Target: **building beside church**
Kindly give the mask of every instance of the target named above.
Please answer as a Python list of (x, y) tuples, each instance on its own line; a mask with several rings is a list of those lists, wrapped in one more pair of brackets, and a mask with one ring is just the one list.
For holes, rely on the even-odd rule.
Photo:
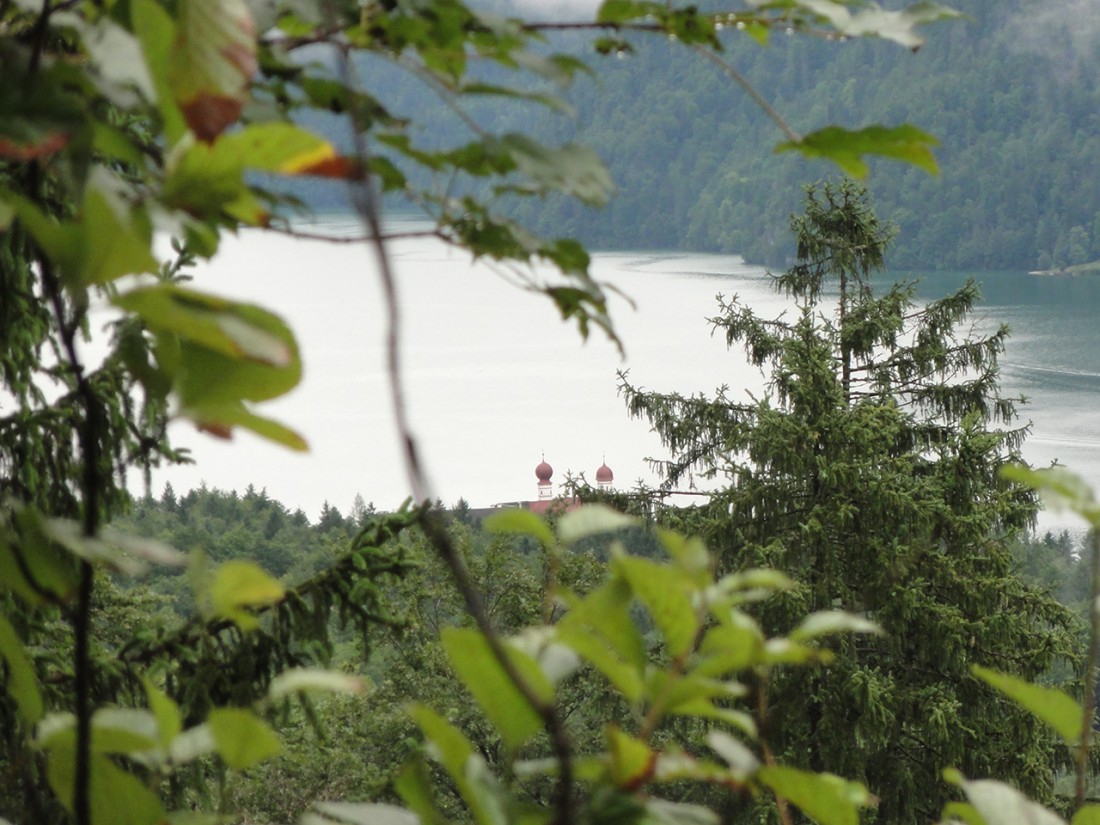
[[(555, 496), (552, 483), (553, 469), (543, 456), (541, 461), (535, 468), (535, 475), (537, 483), (537, 497), (533, 500), (510, 501), (494, 504), (492, 508), (479, 508), (475, 513), (480, 516), (491, 514), (495, 510), (509, 508), (522, 508), (541, 515), (552, 509), (567, 511), (579, 506), (580, 502), (571, 497)], [(614, 474), (604, 459), (595, 476), (597, 490), (612, 490), (614, 481)]]

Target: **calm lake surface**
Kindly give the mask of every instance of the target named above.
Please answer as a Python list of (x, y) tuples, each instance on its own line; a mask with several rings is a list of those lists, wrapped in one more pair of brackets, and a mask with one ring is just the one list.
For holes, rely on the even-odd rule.
[[(433, 240), (419, 238), (392, 244), (404, 314), (405, 379), (412, 422), (437, 496), (449, 504), (464, 496), (474, 506), (536, 497), (535, 467), (545, 454), (558, 484), (569, 470), (592, 479), (605, 459), (621, 488), (655, 480), (644, 459), (665, 454), (644, 422), (629, 420), (617, 391), (616, 370), (629, 369), (633, 383), (661, 391), (708, 392), (725, 383), (735, 393), (760, 389), (763, 377), (711, 335), (706, 319), (716, 311), (715, 295), (738, 295), (764, 315), (777, 315), (787, 304), (772, 292), (765, 272), (733, 256), (614, 251), (595, 255), (593, 274), (631, 298), (612, 295), (612, 314), (626, 350), (624, 358), (597, 330), (583, 343), (574, 327), (563, 324), (548, 299), (522, 291), (497, 272)], [(154, 494), (169, 480), (178, 493), (200, 484), (241, 491), (250, 483), (315, 518), (326, 500), (346, 513), (357, 493), (380, 508), (397, 507), (410, 491), (396, 444), (384, 358), (385, 314), (370, 250), (360, 245), (313, 242), (246, 231), (226, 241), (215, 259), (196, 273), (197, 287), (259, 303), (284, 315), (298, 335), (306, 370), (302, 385), (286, 398), (258, 409), (299, 430), (311, 444), (310, 454), (298, 455), (241, 433), (230, 444), (199, 434), (185, 422), (174, 426), (176, 442), (190, 447), (198, 464), (164, 470), (154, 476)], [(1005, 390), (1031, 398), (1021, 417), (1034, 423), (1024, 454), (1036, 466), (1059, 460), (1100, 486), (1100, 446), (1095, 409), (1100, 393), (1100, 336), (1095, 321), (1100, 305), (1100, 279), (1038, 278), (1019, 272), (975, 273), (985, 297), (977, 323), (982, 330), (1007, 322), (1014, 331), (1002, 364)], [(921, 299), (936, 298), (962, 285), (969, 273), (916, 273)], [(1073, 524), (1066, 518), (1045, 514), (1043, 527)], [(330, 232), (353, 228), (328, 223)]]

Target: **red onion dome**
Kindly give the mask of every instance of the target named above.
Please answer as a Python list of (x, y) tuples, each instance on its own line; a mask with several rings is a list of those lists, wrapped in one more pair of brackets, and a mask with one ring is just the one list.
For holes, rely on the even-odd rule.
[(596, 478), (597, 482), (611, 482), (614, 478), (612, 470), (604, 462), (598, 469), (596, 473)]
[(535, 472), (537, 479), (541, 482), (549, 482), (552, 476), (553, 471), (551, 466), (544, 460), (536, 467)]

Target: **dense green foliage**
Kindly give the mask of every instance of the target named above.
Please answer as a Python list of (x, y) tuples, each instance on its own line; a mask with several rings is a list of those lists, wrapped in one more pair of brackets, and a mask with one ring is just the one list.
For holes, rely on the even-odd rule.
[[(1027, 526), (1038, 505), (1032, 492), (998, 477), (1003, 464), (1016, 460), (1023, 431), (996, 427), (1013, 419), (1012, 403), (998, 394), (997, 362), (1006, 330), (973, 340), (961, 332), (977, 294), (974, 286), (923, 307), (914, 306), (911, 284), (898, 284), (881, 297), (873, 294), (868, 279), (882, 264), (891, 229), (878, 223), (863, 190), (847, 182), (809, 190), (804, 213), (793, 220), (799, 262), (775, 282), (796, 304), (785, 318), (763, 319), (735, 300), (723, 301), (713, 327), (768, 375), (768, 392), (758, 399), (741, 399), (724, 389), (716, 397), (665, 395), (623, 386), (631, 413), (649, 419), (674, 456), (663, 468), (669, 486), (681, 484), (692, 471), (726, 483), (704, 506), (674, 516), (677, 524), (704, 535), (729, 569), (770, 566), (796, 577), (799, 588), (763, 612), (764, 627), (781, 632), (807, 612), (837, 607), (870, 617), (886, 631), (882, 637), (839, 644), (836, 663), (824, 672), (784, 674), (771, 683), (771, 699), (782, 714), (769, 725), (783, 759), (815, 769), (828, 765), (865, 781), (880, 799), (877, 822), (918, 823), (935, 816), (946, 796), (937, 769), (951, 764), (971, 775), (997, 774), (1042, 799), (1051, 799), (1053, 744), (1023, 712), (990, 699), (969, 673), (972, 663), (985, 663), (1029, 680), (1041, 676), (1059, 656), (1074, 656), (1069, 612), (1015, 575), (1009, 540)], [(840, 290), (835, 307), (821, 296), (827, 284)], [(998, 740), (1006, 725), (1020, 735), (1011, 745)]]
[[(1098, 71), (1089, 23), (1078, 33), (1073, 13), (1060, 16), (1029, 0), (967, 0), (956, 5), (971, 19), (944, 28), (914, 55), (871, 41), (843, 44), (812, 39), (774, 37), (766, 48), (745, 40), (732, 47), (726, 58), (801, 131), (825, 123), (917, 123), (939, 137), (940, 178), (886, 162), (874, 163), (874, 189), (880, 213), (896, 221), (903, 230), (891, 252), (890, 266), (901, 269), (1036, 269), (1100, 260), (1100, 198), (1094, 186), (1100, 149)], [(635, 37), (636, 49), (623, 59), (606, 58), (594, 78), (580, 80), (569, 97), (579, 114), (575, 124), (560, 118), (546, 125), (549, 134), (568, 135), (593, 146), (606, 161), (618, 191), (608, 207), (597, 212), (561, 201), (538, 213), (539, 228), (576, 235), (594, 247), (711, 250), (742, 254), (751, 261), (785, 268), (796, 254), (786, 230), (788, 216), (799, 209), (799, 186), (822, 175), (821, 163), (759, 151), (777, 142), (776, 126), (714, 66), (668, 44)]]
[[(477, 540), (434, 508), (402, 395), (398, 300), (380, 205), (385, 191), (425, 210), (436, 239), (505, 264), (521, 286), (549, 297), (565, 320), (615, 336), (602, 286), (591, 279), (587, 251), (573, 238), (542, 237), (508, 217), (516, 203), (560, 196), (598, 207), (612, 195), (607, 169), (591, 148), (571, 140), (543, 142), (466, 103), (489, 98), (551, 109), (569, 108), (560, 91), (585, 68), (574, 56), (548, 51), (543, 25), (478, 13), (457, 0), (254, 3), (237, 0), (22, 0), (0, 3), (0, 313), (0, 671), (0, 811), (21, 822), (116, 825), (220, 825), (238, 818), (235, 801), (259, 792), (240, 777), (284, 752), (281, 726), (318, 718), (316, 695), (360, 696), (366, 686), (362, 662), (380, 643), (409, 666), (375, 659), (375, 681), (388, 664), (407, 689), (429, 688), (435, 703), (408, 708), (418, 736), (383, 758), (404, 761), (339, 786), (322, 771), (301, 776), (303, 795), (376, 793), (397, 769), (389, 794), (410, 809), (319, 801), (301, 822), (535, 825), (717, 821), (717, 812), (774, 811), (788, 824), (795, 808), (823, 825), (853, 825), (873, 799), (861, 782), (778, 762), (774, 744), (789, 752), (793, 729), (818, 717), (766, 688), (795, 679), (787, 671), (830, 661), (822, 637), (876, 630), (865, 617), (839, 611), (774, 570), (722, 574), (700, 541), (659, 529), (660, 558), (627, 553), (614, 538), (637, 521), (600, 507), (570, 511), (551, 525), (521, 510), (500, 513), (488, 528), (494, 535), (518, 534), (527, 559), (513, 558), (510, 541)], [(288, 449), (308, 449), (299, 433), (259, 411), (298, 385), (304, 368), (294, 332), (264, 307), (193, 289), (185, 281), (188, 264), (215, 253), (224, 234), (248, 225), (299, 235), (282, 178), (333, 178), (349, 186), (363, 244), (374, 253), (391, 322), (390, 391), (415, 503), (381, 516), (357, 504), (352, 524), (328, 504), (315, 527), (250, 489), (241, 497), (201, 491), (134, 504), (127, 490), (132, 476), (185, 458), (167, 439), (168, 421), (184, 418), (212, 437), (230, 439), (241, 428)], [(774, 0), (727, 13), (635, 0), (607, 0), (585, 26), (599, 51), (617, 51), (633, 33), (675, 40), (737, 77), (723, 57), (728, 43), (787, 30), (836, 37), (875, 37), (915, 49), (920, 25), (957, 15), (927, 1), (897, 10), (821, 0)], [(863, 175), (868, 156), (884, 156), (935, 172), (930, 135), (908, 124), (795, 132), (773, 113), (786, 153), (829, 158), (847, 173)], [(943, 542), (972, 541), (980, 558), (1029, 499), (952, 455), (929, 469), (971, 521), (934, 520)], [(440, 97), (460, 128), (436, 132), (389, 109), (372, 61), (398, 66)], [(957, 441), (983, 458), (1002, 443), (963, 418), (921, 445), (932, 452)], [(745, 606), (784, 590), (799, 607), (789, 627), (767, 632)], [(1069, 745), (1092, 712), (1060, 693), (1050, 720)], [(984, 383), (929, 387), (930, 400), (954, 417)], [(839, 504), (804, 524), (817, 549), (848, 515)], [(339, 146), (304, 125), (336, 113), (352, 136)], [(1013, 738), (964, 753), (969, 767), (994, 767)], [(136, 590), (120, 587), (150, 567), (187, 567), (186, 580), (162, 569)], [(470, 695), (453, 708), (438, 698), (449, 674)], [(402, 729), (395, 716), (363, 741), (389, 744)], [(840, 337), (842, 360), (860, 358), (871, 342)], [(275, 798), (262, 810), (291, 817), (302, 807)], [(975, 671), (982, 680), (1015, 696), (1003, 673)], [(594, 540), (608, 548), (601, 567), (579, 550)], [(418, 619), (410, 638), (389, 636), (405, 615)], [(969, 305), (965, 298), (939, 320), (947, 329)], [(147, 536), (128, 534), (116, 525), (126, 512)], [(1017, 748), (1030, 759), (1036, 741), (1025, 727)], [(355, 713), (350, 704), (325, 718), (338, 727)], [(775, 376), (796, 399), (800, 375)], [(171, 235), (172, 255), (165, 261), (157, 233)], [(1015, 669), (1039, 667), (1045, 648)], [(157, 538), (189, 544), (181, 555)], [(239, 557), (248, 548), (271, 567)], [(965, 366), (984, 367), (981, 349)], [(444, 570), (454, 589), (436, 587)]]

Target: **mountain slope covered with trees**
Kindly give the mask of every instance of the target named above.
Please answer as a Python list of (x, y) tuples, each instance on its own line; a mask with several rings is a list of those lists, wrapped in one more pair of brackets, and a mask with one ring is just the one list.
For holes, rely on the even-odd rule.
[[(765, 48), (744, 37), (724, 55), (799, 132), (824, 123), (916, 123), (941, 140), (939, 178), (890, 161), (874, 161), (870, 184), (882, 215), (901, 226), (889, 265), (915, 269), (1030, 269), (1069, 265), (1100, 259), (1100, 193), (1094, 185), (1100, 161), (1100, 72), (1091, 20), (1030, 0), (967, 0), (956, 5), (969, 19), (940, 26), (922, 49), (910, 54), (881, 42), (839, 43), (820, 39), (774, 36)], [(767, 150), (783, 139), (775, 125), (714, 65), (675, 45), (642, 40), (636, 50), (598, 62), (596, 77), (579, 79), (569, 98), (579, 117), (547, 119), (545, 128), (594, 146), (607, 163), (618, 190), (605, 209), (593, 210), (567, 201), (523, 206), (541, 230), (573, 234), (594, 248), (675, 248), (740, 253), (751, 261), (784, 267), (795, 254), (787, 232), (788, 217), (799, 209), (801, 184), (825, 173), (825, 164)]]

